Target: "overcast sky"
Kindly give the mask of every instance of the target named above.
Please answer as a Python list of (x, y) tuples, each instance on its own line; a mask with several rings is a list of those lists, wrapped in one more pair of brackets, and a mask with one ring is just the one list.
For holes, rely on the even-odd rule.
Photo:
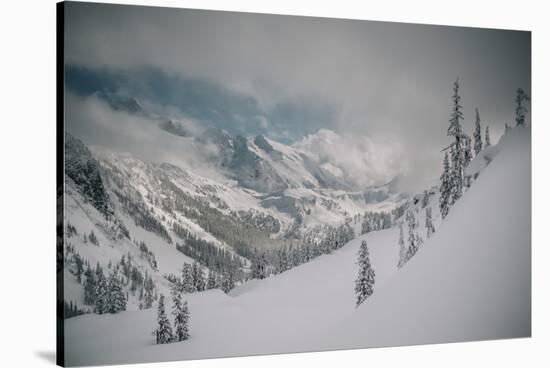
[[(336, 155), (342, 161), (348, 153), (343, 151), (348, 139), (351, 153), (368, 146), (367, 167), (377, 167), (377, 179), (389, 178), (402, 171), (416, 184), (426, 185), (438, 177), (442, 158), (440, 150), (448, 144), (447, 130), (452, 82), (459, 77), (467, 133), (473, 132), (474, 108), (479, 107), (482, 125), (490, 125), (494, 142), (504, 129), (504, 120), (513, 123), (515, 90), (520, 87), (531, 93), (531, 35), (526, 32), (286, 16), (76, 3), (67, 3), (65, 64), (119, 74), (119, 80), (139, 80), (129, 83), (127, 92), (147, 97), (153, 105), (182, 112), (193, 111), (185, 99), (191, 87), (202, 92), (190, 96), (197, 106), (207, 106), (210, 100), (220, 110), (230, 111), (235, 120), (228, 124), (238, 125), (244, 135), (261, 133), (288, 143), (312, 143), (319, 128), (333, 130), (339, 137)], [(151, 73), (142, 71), (144, 66), (151, 67), (168, 81), (160, 85), (151, 82)], [(212, 121), (217, 120), (206, 113), (191, 116), (200, 124), (202, 115)], [(178, 78), (178, 88), (169, 85)]]

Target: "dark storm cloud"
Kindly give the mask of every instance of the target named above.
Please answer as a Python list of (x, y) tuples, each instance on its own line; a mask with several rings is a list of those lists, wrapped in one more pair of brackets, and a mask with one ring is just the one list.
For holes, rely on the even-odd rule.
[[(177, 74), (212, 83), (243, 98), (241, 108), (259, 115), (254, 123), (285, 139), (295, 139), (323, 126), (346, 136), (366, 135), (391, 142), (402, 152), (412, 178), (423, 183), (437, 177), (441, 158), (440, 150), (449, 141), (445, 135), (450, 107), (451, 85), (455, 78), (460, 77), (466, 128), (471, 134), (475, 107), (479, 108), (483, 126), (489, 124), (495, 138), (503, 131), (504, 121), (513, 122), (515, 89), (521, 87), (530, 92), (531, 41), (529, 32), (510, 31), (269, 15), (75, 3), (69, 3), (66, 13), (66, 63), (97, 69), (128, 69), (150, 65), (169, 75)], [(213, 102), (217, 92), (210, 90)]]
[(240, 92), (231, 90), (216, 82), (202, 78), (185, 77), (181, 74), (167, 73), (156, 67), (134, 67), (125, 69), (105, 68), (94, 69), (89, 67), (69, 64), (65, 66), (65, 83), (68, 90), (82, 97), (86, 97), (94, 94), (105, 97), (118, 96), (125, 96), (154, 104), (158, 114), (165, 115), (167, 108), (176, 108), (180, 115), (188, 117), (207, 126), (219, 127), (235, 134), (249, 135), (264, 134), (280, 141), (288, 143), (324, 128), (331, 127), (335, 121), (335, 112), (328, 104), (324, 104), (315, 99), (300, 98), (294, 101), (283, 100), (271, 106), (262, 107), (254, 97)]

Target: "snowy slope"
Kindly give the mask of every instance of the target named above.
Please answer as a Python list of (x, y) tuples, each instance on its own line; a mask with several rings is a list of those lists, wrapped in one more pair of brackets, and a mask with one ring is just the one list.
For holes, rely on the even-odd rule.
[[(518, 128), (508, 133), (497, 147), (490, 150), (494, 159), (481, 174), (473, 186), (453, 208), (446, 220), (426, 245), (385, 288), (376, 293), (354, 313), (333, 329), (321, 345), (328, 347), (361, 347), (523, 337), (531, 336), (531, 252), (530, 129)], [(495, 157), (492, 152), (501, 150)]]
[[(396, 228), (368, 234), (357, 238), (331, 255), (325, 255), (277, 276), (241, 286), (227, 296), (217, 289), (188, 295), (191, 313), (191, 337), (188, 341), (166, 345), (154, 345), (151, 332), (155, 327), (155, 309), (125, 312), (115, 315), (86, 315), (66, 320), (66, 362), (71, 365), (139, 362), (316, 350), (530, 336), (530, 184), (530, 129), (515, 129), (502, 139), (499, 153), (481, 173), (472, 187), (455, 206), (433, 236), (425, 242), (415, 257), (398, 271), (396, 267), (398, 252)], [(357, 271), (355, 263), (357, 251), (362, 238), (368, 241), (373, 266), (376, 272), (375, 293), (356, 310), (354, 303), (353, 282)]]
[[(180, 272), (183, 263), (192, 263), (193, 259), (186, 256), (168, 244), (165, 240), (154, 234), (134, 225), (133, 221), (122, 215), (121, 217), (126, 225), (133, 239), (146, 242), (149, 247), (154, 253), (159, 268), (163, 272), (155, 272), (147, 261), (141, 255), (140, 250), (127, 238), (114, 239), (107, 237), (105, 233), (99, 230), (112, 225), (97, 210), (88, 204), (82, 196), (75, 191), (70, 181), (68, 179), (65, 190), (65, 210), (66, 222), (77, 228), (79, 232), (78, 236), (66, 237), (66, 245), (72, 246), (77, 253), (94, 267), (98, 263), (105, 267), (111, 262), (116, 263), (124, 256), (131, 255), (134, 262), (142, 272), (147, 271), (153, 278), (160, 290), (165, 293), (169, 291), (168, 284), (162, 275), (170, 273), (176, 274)], [(83, 285), (77, 283), (75, 276), (65, 268), (64, 273), (64, 299), (87, 309), (92, 307), (84, 305)], [(93, 231), (98, 239), (98, 245), (83, 241), (83, 235)], [(131, 295), (128, 305), (129, 310), (137, 309), (138, 301)]]
[[(307, 341), (324, 330), (326, 322), (352, 313), (354, 309), (353, 281), (355, 277), (354, 259), (361, 240), (366, 237), (371, 245), (372, 262), (377, 269), (378, 284), (382, 287), (395, 272), (398, 258), (397, 233), (394, 229), (369, 234), (354, 240), (345, 247), (330, 255), (326, 255), (274, 277), (262, 281), (254, 280), (233, 290), (230, 297), (217, 289), (185, 296), (190, 303), (192, 338), (185, 343), (162, 346), (154, 345), (150, 334), (155, 325), (156, 309), (137, 312), (124, 312), (114, 316), (86, 315), (66, 320), (66, 343), (67, 361), (69, 365), (120, 363), (198, 358), (295, 351), (303, 350)], [(106, 337), (104, 331), (109, 331)]]

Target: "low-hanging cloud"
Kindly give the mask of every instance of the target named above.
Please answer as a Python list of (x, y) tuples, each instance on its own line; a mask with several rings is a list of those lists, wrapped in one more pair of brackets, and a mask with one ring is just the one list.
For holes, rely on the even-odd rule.
[[(115, 111), (106, 102), (95, 95), (81, 97), (71, 93), (66, 93), (65, 99), (66, 109), (66, 128), (68, 132), (83, 140), (86, 145), (106, 148), (111, 151), (122, 153), (129, 153), (138, 158), (147, 162), (170, 163), (202, 175), (218, 179), (222, 178), (209, 159), (217, 155), (217, 146), (202, 143), (198, 143), (191, 137), (183, 137), (174, 135), (159, 128), (159, 121), (148, 117), (132, 114), (125, 111)], [(176, 123), (185, 124), (188, 129), (196, 128), (195, 123), (191, 121), (180, 120)]]
[(365, 187), (382, 184), (401, 174), (408, 172), (408, 160), (403, 156), (403, 151), (398, 143), (394, 141), (377, 140), (367, 136), (346, 133), (341, 135), (329, 130), (323, 129), (314, 134), (310, 134), (294, 146), (303, 149), (313, 154), (318, 164), (327, 169), (336, 175), (349, 179), (358, 187)]

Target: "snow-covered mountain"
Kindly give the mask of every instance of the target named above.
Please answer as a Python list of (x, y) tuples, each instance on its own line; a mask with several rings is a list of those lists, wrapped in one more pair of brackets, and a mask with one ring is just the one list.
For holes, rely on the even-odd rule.
[[(65, 220), (66, 236), (65, 299), (86, 310), (91, 310), (85, 291), (84, 274), (100, 267), (107, 273), (126, 271), (123, 281), (132, 292), (128, 293), (128, 309), (148, 308), (152, 302), (144, 303), (142, 289), (149, 282), (148, 292), (154, 300), (162, 293), (169, 293), (171, 276), (180, 274), (183, 263), (199, 262), (206, 272), (230, 273), (237, 283), (247, 279), (251, 260), (257, 251), (274, 253), (278, 249), (311, 241), (319, 242), (333, 229), (352, 220), (357, 223), (365, 211), (390, 211), (407, 201), (409, 195), (396, 191), (394, 183), (362, 189), (318, 165), (308, 151), (279, 143), (262, 136), (251, 137), (233, 136), (220, 129), (209, 128), (194, 136), (179, 135), (183, 128), (176, 124), (167, 132), (182, 138), (182, 145), (191, 141), (195, 144), (216, 147), (204, 161), (217, 173), (214, 177), (201, 174), (190, 169), (163, 162), (149, 162), (124, 152), (118, 152), (100, 147), (88, 147), (80, 140), (67, 133), (65, 137)], [(125, 108), (129, 104), (142, 114), (138, 101), (117, 99), (114, 103)], [(161, 123), (158, 128), (167, 130), (166, 123)]]
[[(151, 333), (155, 323), (155, 309), (109, 315), (83, 315), (66, 321), (66, 362), (71, 365), (142, 362), (346, 348), (520, 337), (530, 336), (531, 309), (530, 302), (530, 187), (524, 183), (530, 175), (530, 128), (516, 128), (505, 135), (499, 144), (480, 153), (472, 163), (472, 169), (477, 178), (444, 220), (439, 217), (437, 196), (430, 196), (426, 202), (411, 203), (409, 209), (416, 214), (424, 241), (416, 254), (401, 268), (397, 267), (399, 256), (398, 227), (361, 235), (333, 253), (320, 256), (302, 265), (267, 279), (249, 281), (226, 294), (216, 289), (185, 295), (191, 310), (190, 340), (164, 345), (153, 345)], [(376, 277), (373, 295), (356, 308), (354, 294), (354, 280), (357, 274), (357, 251), (362, 240), (367, 240)], [(145, 172), (156, 169), (139, 166), (131, 169), (136, 175), (130, 182), (139, 184), (143, 191), (148, 185)], [(427, 238), (423, 205), (434, 213), (435, 234)], [(96, 210), (89, 215), (100, 222), (105, 215)], [(130, 234), (146, 234), (134, 226), (128, 227)], [(106, 191), (110, 190), (110, 179), (106, 179)], [(115, 213), (119, 212), (114, 200)]]

